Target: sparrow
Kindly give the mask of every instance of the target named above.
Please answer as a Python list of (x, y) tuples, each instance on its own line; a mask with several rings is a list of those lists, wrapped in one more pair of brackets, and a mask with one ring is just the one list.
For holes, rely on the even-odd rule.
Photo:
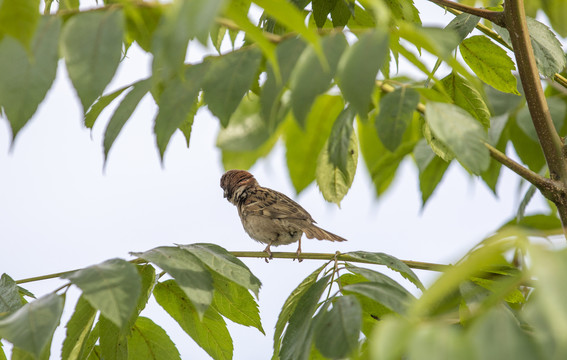
[(243, 170), (230, 170), (221, 176), (220, 185), (224, 192), (224, 198), (237, 207), (239, 216), (244, 229), (252, 239), (268, 245), (264, 250), (267, 254), (266, 262), (273, 257), (269, 247), (300, 242), (296, 252), (298, 261), (302, 261), (299, 257), (301, 253), (301, 238), (304, 232), (308, 239), (339, 241), (346, 241), (346, 239), (325, 230), (315, 225), (315, 221), (307, 211), (297, 203), (285, 195), (274, 190), (260, 186), (252, 174)]

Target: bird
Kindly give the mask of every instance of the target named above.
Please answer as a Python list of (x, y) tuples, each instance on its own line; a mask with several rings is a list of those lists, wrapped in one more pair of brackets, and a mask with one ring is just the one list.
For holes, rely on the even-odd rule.
[(237, 207), (238, 213), (244, 229), (251, 238), (267, 245), (264, 250), (267, 254), (266, 262), (273, 257), (270, 247), (289, 244), (299, 242), (296, 253), (298, 261), (300, 261), (301, 247), (301, 238), (304, 233), (310, 239), (337, 241), (347, 241), (343, 238), (315, 225), (315, 221), (307, 211), (296, 202), (280, 192), (261, 186), (252, 174), (244, 170), (230, 170), (223, 174), (220, 180), (220, 186), (224, 192), (224, 198)]

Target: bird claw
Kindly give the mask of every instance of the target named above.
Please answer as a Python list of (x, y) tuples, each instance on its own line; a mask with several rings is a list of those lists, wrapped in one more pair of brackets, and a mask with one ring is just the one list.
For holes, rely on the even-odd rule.
[(268, 256), (265, 258), (265, 262), (268, 263), (269, 263), (269, 260), (273, 259), (273, 255), (271, 251), (270, 250), (270, 245), (268, 245), (264, 250), (264, 252), (266, 252)]
[(301, 248), (297, 248), (299, 249), (296, 252), (296, 258), (293, 258), (293, 260), (294, 262), (297, 258), (298, 262), (299, 263), (303, 261), (304, 260), (300, 258), (301, 250)]

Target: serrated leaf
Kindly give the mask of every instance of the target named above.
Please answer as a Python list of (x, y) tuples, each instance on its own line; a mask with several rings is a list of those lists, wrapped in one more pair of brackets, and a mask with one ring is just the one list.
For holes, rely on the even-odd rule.
[(254, 0), (252, 1), (262, 8), (268, 14), (291, 31), (299, 34), (304, 39), (313, 46), (317, 53), (322, 57), (323, 54), (319, 37), (316, 32), (305, 25), (305, 16), (294, 5), (284, 0)]
[(108, 158), (108, 154), (114, 142), (128, 119), (129, 119), (143, 97), (148, 93), (152, 84), (152, 79), (145, 79), (133, 84), (131, 91), (127, 94), (115, 110), (111, 118), (110, 119), (105, 131), (103, 144), (105, 163)]
[[(540, 73), (547, 77), (553, 77), (555, 73), (559, 73), (564, 69), (567, 64), (567, 60), (564, 52), (561, 43), (550, 28), (544, 24), (530, 17), (525, 17), (530, 35), (531, 42), (537, 66)], [(511, 44), (509, 32), (503, 28), (495, 26), (495, 29), (507, 44)]]
[(318, 306), (319, 300), (327, 286), (330, 276), (325, 276), (312, 285), (300, 298), (294, 311), (289, 319), (289, 323), (285, 332), (282, 342), (280, 356), (280, 360), (307, 360), (311, 347), (311, 340), (313, 333), (312, 322), (312, 318)]
[(417, 360), (423, 360), (435, 358), (442, 359), (455, 359), (470, 360), (474, 350), (468, 341), (467, 342), (461, 329), (438, 322), (434, 323), (424, 323), (417, 327), (412, 335), (408, 345), (408, 357)]
[(431, 129), (433, 135), (449, 148), (463, 166), (475, 174), (479, 174), (488, 168), (490, 160), (490, 156), (488, 150), (483, 143), (487, 141), (487, 135), (481, 124), (470, 116), (468, 112), (452, 104), (429, 102), (427, 105), (426, 116), (426, 120)]
[(473, 85), (456, 73), (453, 72), (441, 80), (445, 93), (450, 96), (454, 104), (464, 109), (481, 123), (485, 129), (490, 127), (490, 112), (482, 96), (473, 86)]
[(165, 331), (165, 330), (148, 318), (144, 317), (139, 317), (133, 327), (131, 335), (128, 338), (128, 359), (134, 360), (138, 359), (159, 360), (170, 360), (181, 359), (179, 352), (175, 345)]
[(232, 52), (226, 55), (215, 58), (210, 58), (211, 65), (209, 67), (203, 83), (204, 96), (204, 100), (213, 114), (218, 117), (223, 127), (228, 125), (230, 117), (237, 108), (243, 97), (250, 88), (257, 74), (257, 71), (262, 57), (260, 51), (256, 48), (250, 48)]
[(265, 335), (261, 323), (258, 305), (247, 289), (240, 285), (224, 277), (214, 273), (213, 276), (215, 292), (213, 298), (213, 306), (221, 315), (234, 322), (246, 326), (251, 326), (257, 328), (261, 333)]
[(399, 37), (404, 39), (414, 44), (421, 53), (421, 48), (422, 48), (433, 54), (438, 56), (443, 59), (448, 59), (452, 52), (458, 45), (460, 41), (459, 37), (453, 29), (449, 28), (442, 29), (434, 27), (424, 27), (418, 26), (408, 23), (400, 23), (399, 32)]
[(187, 147), (189, 149), (193, 122), (194, 124), (195, 117), (199, 109), (199, 101), (195, 101), (192, 105), (191, 109), (185, 119), (179, 127), (180, 132), (184, 135)]
[(384, 265), (392, 270), (397, 272), (401, 275), (406, 279), (413, 283), (418, 289), (424, 290), (425, 288), (415, 273), (405, 263), (398, 259), (390, 255), (383, 253), (376, 253), (360, 251), (346, 253), (356, 259), (373, 264)]
[(429, 125), (426, 121), (423, 126), (423, 132), (424, 138), (431, 149), (435, 154), (445, 161), (448, 162), (452, 161), (455, 157), (455, 155), (448, 146), (441, 142), (437, 136), (433, 134)]
[(385, 2), (391, 11), (393, 16), (397, 19), (406, 21), (421, 25), (421, 20), (419, 16), (419, 11), (415, 6), (413, 0), (386, 0)]
[(154, 289), (154, 296), (159, 305), (163, 307), (167, 312), (195, 342), (209, 354), (214, 360), (227, 360), (232, 359), (233, 351), (233, 347), (232, 340), (222, 317), (210, 307), (206, 311), (203, 316), (199, 315), (192, 302), (187, 297), (186, 293), (172, 279), (161, 283), (158, 283)]
[(382, 195), (389, 187), (393, 181), (401, 161), (411, 152), (415, 145), (415, 140), (409, 139), (401, 144), (394, 153), (387, 150), (379, 139), (374, 126), (370, 121), (364, 122), (358, 120), (358, 132), (362, 154), (368, 171), (374, 185), (377, 197)]
[(22, 307), (22, 300), (21, 300), (16, 282), (9, 276), (6, 274), (4, 272), (0, 278), (0, 317), (10, 313)]
[(424, 206), (429, 198), (433, 193), (442, 179), (450, 163), (436, 156), (432, 149), (427, 144), (426, 139), (421, 139), (414, 149), (414, 156), (418, 165), (420, 189), (422, 196), (422, 207)]
[(272, 63), (268, 64), (266, 71), (267, 75), (266, 81), (262, 87), (262, 91), (260, 97), (260, 104), (262, 117), (267, 124), (272, 124), (276, 123), (276, 116), (280, 107), (280, 99), (284, 91), (284, 87), (287, 83), (290, 77), (292, 71), (305, 48), (305, 43), (300, 39), (295, 36), (278, 44), (276, 51), (277, 60), (279, 65), (279, 69), (275, 69)]
[(123, 31), (124, 26), (122, 12), (118, 10), (109, 10), (104, 12), (86, 12), (75, 15), (66, 22), (61, 35), (61, 50), (65, 60), (68, 73), (81, 101), (83, 108), (85, 114), (93, 103), (102, 93), (107, 85), (113, 77), (121, 58)]
[(194, 255), (211, 269), (229, 280), (250, 290), (258, 297), (261, 284), (260, 280), (254, 276), (248, 267), (240, 260), (223, 248), (214, 244), (196, 243), (198, 244), (180, 245), (180, 247)]
[(567, 25), (564, 20), (564, 14), (567, 13), (567, 3), (563, 0), (543, 0), (543, 8), (550, 21), (552, 26), (555, 31), (563, 37), (567, 37)]
[(326, 141), (330, 134), (333, 123), (345, 106), (341, 96), (321, 95), (314, 103), (305, 121), (303, 130), (296, 121), (289, 122), (285, 128), (286, 161), (292, 183), (295, 189), (298, 194), (306, 188), (316, 177), (316, 171), (317, 159)]
[(341, 171), (338, 167), (331, 162), (329, 148), (329, 139), (324, 146), (317, 160), (316, 175), (317, 184), (325, 200), (336, 203), (339, 206), (341, 201), (349, 190), (353, 182), (358, 160), (358, 142), (356, 134), (353, 130), (350, 135), (350, 139), (348, 147), (346, 150), (347, 154), (346, 168), (346, 172)]
[(142, 258), (155, 264), (171, 275), (176, 281), (179, 286), (185, 293), (192, 303), (201, 318), (213, 300), (213, 284), (212, 277), (204, 265), (196, 256), (185, 250), (177, 247), (168, 247), (162, 246), (147, 251), (143, 253), (132, 253), (132, 255)]
[(64, 278), (69, 280), (83, 291), (83, 297), (95, 308), (111, 321), (119, 328), (123, 327), (135, 309), (141, 289), (141, 284), (139, 275), (134, 265), (122, 259), (112, 259), (99, 264), (88, 267), (62, 276)]
[(101, 315), (97, 324), (99, 329), (100, 359), (119, 360), (127, 360), (128, 356), (127, 339), (129, 328), (125, 329), (121, 329), (115, 325), (112, 321)]
[(279, 133), (276, 132), (262, 145), (257, 149), (249, 151), (232, 151), (222, 150), (222, 163), (225, 170), (236, 169), (241, 169), (246, 170), (251, 168), (255, 164), (257, 160), (266, 156), (270, 153), (272, 149), (275, 145), (279, 138)]
[(275, 326), (274, 337), (274, 353), (272, 358), (277, 358), (279, 356), (281, 343), (281, 335), (292, 314), (294, 313), (299, 301), (317, 280), (318, 277), (327, 265), (326, 263), (318, 268), (308, 276), (293, 290), (284, 303)]
[(358, 347), (358, 340), (360, 336), (362, 316), (362, 310), (360, 304), (355, 296), (346, 295), (337, 297), (331, 310), (322, 314), (315, 325), (314, 334), (314, 340), (315, 344), (322, 355), (328, 358), (344, 358), (352, 352)]
[[(32, 39), (29, 51), (21, 44), (9, 36), (4, 36), (0, 43), (0, 87), (0, 103), (11, 126), (13, 139), (34, 114), (51, 86), (56, 76), (58, 57), (58, 41), (61, 25), (60, 19), (53, 17), (43, 17), (39, 22), (37, 29)], [(37, 6), (33, 13), (37, 14)], [(18, 22), (25, 20), (18, 18)]]
[(313, 0), (312, 5), (313, 17), (318, 28), (322, 28), (327, 20), (327, 17), (331, 11), (337, 5), (337, 0)]
[(343, 291), (355, 293), (365, 296), (381, 304), (391, 310), (399, 314), (404, 314), (407, 308), (415, 298), (411, 295), (398, 289), (398, 288), (388, 284), (375, 282), (365, 282), (343, 286)]
[(305, 120), (317, 96), (328, 90), (331, 81), (335, 73), (340, 57), (348, 44), (345, 37), (342, 33), (338, 33), (323, 38), (322, 43), (323, 50), (329, 66), (323, 67), (320, 60), (312, 47), (308, 47), (301, 55), (290, 77), (291, 98), (293, 114), (303, 129), (305, 126)]
[(66, 336), (62, 346), (61, 359), (66, 360), (71, 360), (82, 359), (82, 357), (86, 341), (90, 333), (96, 316), (97, 310), (91, 306), (87, 300), (82, 295), (78, 301), (72, 316), (66, 326)]
[(64, 305), (64, 297), (53, 293), (51, 293), (25, 305), (16, 311), (0, 319), (0, 338), (7, 340), (14, 345), (39, 357), (44, 349), (49, 346), (54, 332), (58, 325), (61, 317)]
[(268, 140), (272, 134), (266, 123), (259, 114), (260, 102), (259, 98), (253, 94), (249, 94), (242, 101), (231, 117), (231, 121), (226, 128), (221, 128), (218, 134), (216, 145), (223, 150), (230, 151), (249, 151), (256, 150)]
[[(336, 79), (340, 89), (346, 101), (350, 103), (356, 111), (361, 117), (366, 118), (371, 99), (371, 95), (375, 85), (376, 77), (386, 58), (386, 54), (389, 50), (388, 48), (389, 40), (388, 33), (382, 30), (375, 29), (361, 35), (358, 41), (345, 51), (339, 62), (337, 70)], [(367, 60), (372, 58), (372, 62)]]
[(29, 47), (40, 19), (39, 7), (40, 1), (38, 0), (4, 0), (0, 2), (0, 34), (8, 35), (18, 40), (23, 46), (27, 48)]
[(468, 38), (461, 42), (460, 47), (460, 51), (463, 58), (467, 64), (481, 80), (498, 90), (509, 93), (520, 95), (517, 89), (517, 81), (512, 72), (516, 69), (514, 63), (502, 48), (493, 43), (491, 40), (484, 36), (477, 35)]
[(354, 110), (349, 106), (341, 112), (334, 122), (329, 138), (327, 141), (327, 151), (329, 155), (329, 160), (332, 166), (336, 167), (344, 174), (348, 174), (347, 161), (348, 163), (351, 154), (349, 153), (353, 150), (351, 144), (351, 137), (354, 131), (353, 122), (355, 114)]
[[(145, 51), (149, 53), (152, 49), (152, 40), (156, 30), (162, 18), (165, 7), (158, 6), (142, 7), (133, 7), (125, 6), (124, 10), (126, 18), (126, 27), (127, 31), (126, 38), (133, 42), (134, 41)], [(76, 0), (78, 4), (80, 0)]]
[(202, 63), (190, 66), (185, 70), (184, 79), (177, 77), (165, 83), (165, 87), (159, 98), (159, 110), (156, 116), (154, 131), (156, 135), (157, 144), (162, 160), (166, 149), (171, 137), (174, 133), (182, 124), (191, 110), (194, 102), (197, 98), (207, 69), (208, 63)]
[[(343, 27), (347, 25), (353, 14), (355, 12), (354, 7), (354, 2), (350, 0), (338, 0), (335, 6), (331, 11), (331, 15), (332, 23), (334, 27)], [(349, 2), (347, 6), (347, 1)]]
[(480, 17), (463, 12), (455, 17), (446, 27), (446, 28), (454, 31), (458, 36), (461, 41), (473, 31), (480, 20)]
[(86, 113), (84, 117), (84, 123), (87, 128), (92, 129), (96, 121), (104, 109), (126, 90), (130, 88), (133, 85), (127, 85), (113, 92), (99, 97), (93, 104)]
[(407, 127), (411, 123), (414, 112), (419, 102), (420, 97), (418, 92), (412, 88), (402, 87), (381, 97), (380, 102), (380, 109), (374, 123), (377, 132), (380, 139), (384, 145), (389, 151), (394, 152), (402, 142), (402, 138)]
[(357, 274), (363, 277), (370, 282), (375, 282), (387, 284), (397, 288), (401, 291), (409, 294), (407, 295), (411, 295), (407, 289), (391, 278), (377, 271), (366, 268), (355, 266), (349, 263), (347, 266), (347, 270), (355, 274)]

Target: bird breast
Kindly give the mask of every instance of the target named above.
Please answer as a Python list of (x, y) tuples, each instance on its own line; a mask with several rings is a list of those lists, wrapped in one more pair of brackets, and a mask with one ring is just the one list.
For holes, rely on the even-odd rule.
[(296, 227), (289, 223), (284, 219), (273, 219), (263, 216), (253, 215), (250, 215), (242, 217), (242, 223), (245, 230), (251, 238), (262, 243), (271, 244), (275, 246), (288, 244), (296, 242), (301, 238), (303, 232)]

